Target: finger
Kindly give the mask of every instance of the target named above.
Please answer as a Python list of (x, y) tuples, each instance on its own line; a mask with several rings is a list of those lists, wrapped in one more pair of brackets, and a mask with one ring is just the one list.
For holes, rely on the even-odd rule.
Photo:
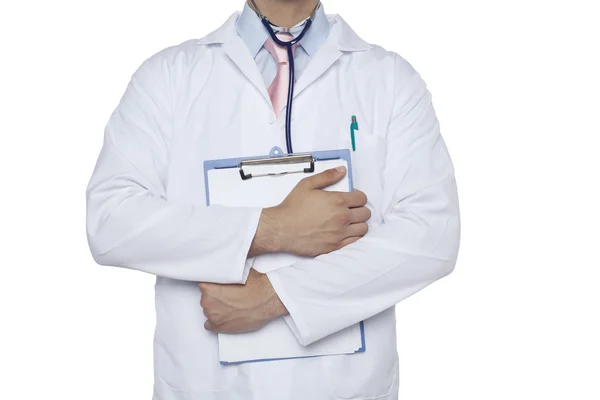
[(344, 204), (349, 208), (362, 207), (366, 205), (368, 200), (366, 194), (359, 190), (355, 189), (353, 192), (345, 193), (340, 193), (340, 194), (344, 200)]
[(356, 208), (353, 208), (349, 210), (350, 218), (350, 222), (351, 224), (362, 223), (368, 221), (371, 217), (371, 212), (369, 208), (365, 207), (360, 207)]
[(361, 237), (357, 237), (355, 236), (353, 237), (349, 237), (343, 240), (340, 244), (339, 249), (340, 249), (349, 245), (356, 242), (361, 239)]
[(208, 331), (212, 332), (216, 332), (217, 330), (217, 329), (216, 325), (209, 320), (207, 320), (204, 325), (204, 328)]
[(350, 238), (355, 237), (360, 238), (367, 234), (368, 230), (368, 225), (365, 223), (356, 223), (348, 226), (345, 231), (345, 236), (346, 238)]
[(343, 179), (346, 174), (346, 167), (339, 167), (337, 168), (333, 168), (303, 179), (301, 183), (310, 189), (322, 189), (332, 185), (338, 182)]

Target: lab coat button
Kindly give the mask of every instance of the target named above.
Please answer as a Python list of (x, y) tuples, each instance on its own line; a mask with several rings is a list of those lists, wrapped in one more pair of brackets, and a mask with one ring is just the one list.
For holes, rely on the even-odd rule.
[(271, 114), (269, 118), (269, 122), (270, 124), (274, 124), (276, 122), (276, 118), (274, 114)]

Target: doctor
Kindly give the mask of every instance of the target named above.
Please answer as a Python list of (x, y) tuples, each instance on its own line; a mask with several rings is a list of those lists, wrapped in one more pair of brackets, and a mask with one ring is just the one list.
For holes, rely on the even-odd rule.
[[(398, 399), (398, 364), (394, 305), (453, 271), (458, 251), (460, 224), (454, 171), (424, 82), (407, 61), (398, 55), (362, 41), (339, 15), (327, 15), (317, 0), (257, 0), (202, 40), (191, 40), (162, 51), (146, 60), (133, 76), (122, 99), (106, 126), (104, 145), (88, 188), (87, 229), (91, 251), (98, 264), (131, 268), (156, 275), (155, 400), (269, 400)], [(279, 206), (265, 209), (205, 206), (203, 160), (265, 154), (274, 144), (286, 149), (285, 124), (288, 58), (261, 23), (257, 11), (265, 15), (284, 41), (298, 35), (315, 8), (314, 20), (305, 37), (294, 48), (296, 75), (292, 123), (294, 152), (351, 148), (349, 129), (352, 115), (357, 117), (356, 149), (352, 154), (355, 193), (336, 193), (320, 190), (342, 179), (346, 171), (330, 170), (303, 180)], [(223, 366), (219, 364), (216, 332), (241, 332), (258, 329), (276, 318), (283, 318), (303, 346), (365, 320), (366, 352), (359, 354)], [(286, 252), (311, 257), (264, 275), (251, 269), (256, 256), (272, 252)], [(289, 35), (279, 27), (291, 27)]]

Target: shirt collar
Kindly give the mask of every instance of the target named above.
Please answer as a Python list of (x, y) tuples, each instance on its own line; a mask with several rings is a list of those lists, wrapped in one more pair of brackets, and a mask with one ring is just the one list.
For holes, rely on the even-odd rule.
[[(330, 32), (326, 40), (322, 47), (325, 47), (329, 41), (329, 47), (344, 52), (358, 52), (365, 51), (374, 48), (358, 36), (344, 20), (340, 15), (330, 15), (328, 19), (330, 26)], [(206, 36), (196, 41), (196, 44), (202, 46), (210, 46), (223, 45), (227, 48), (235, 47), (235, 42), (248, 49), (244, 42), (240, 37), (236, 29), (236, 25), (241, 13), (237, 12), (232, 14), (228, 20), (220, 27)]]
[[(236, 29), (238, 34), (246, 44), (253, 58), (255, 58), (269, 36), (259, 17), (246, 3), (242, 12), (236, 23)], [(313, 57), (326, 40), (329, 34), (330, 26), (322, 4), (317, 11), (312, 25), (300, 43), (309, 56)], [(293, 35), (298, 36), (302, 30), (304, 22), (303, 21), (289, 30)], [(277, 28), (273, 29), (277, 32)]]

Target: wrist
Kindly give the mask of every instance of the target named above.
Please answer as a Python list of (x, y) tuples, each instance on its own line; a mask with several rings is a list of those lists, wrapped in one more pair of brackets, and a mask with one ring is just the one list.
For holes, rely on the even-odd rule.
[(271, 207), (262, 209), (259, 223), (255, 237), (251, 247), (249, 256), (256, 256), (261, 254), (279, 252), (285, 251), (285, 242), (283, 232), (283, 224), (280, 217), (281, 213), (278, 207)]
[(274, 319), (288, 315), (289, 315), (289, 313), (287, 309), (278, 296), (275, 293), (275, 298), (273, 299), (272, 308), (272, 319)]
[(281, 317), (289, 314), (287, 309), (275, 291), (267, 275), (264, 273), (263, 278), (265, 283), (267, 296), (268, 296), (268, 303), (267, 312), (269, 320)]
[(269, 250), (272, 252), (286, 252), (288, 248), (285, 233), (285, 224), (282, 217), (282, 210), (280, 206), (274, 206), (276, 207), (266, 208), (263, 211), (267, 234), (269, 237), (270, 246)]

